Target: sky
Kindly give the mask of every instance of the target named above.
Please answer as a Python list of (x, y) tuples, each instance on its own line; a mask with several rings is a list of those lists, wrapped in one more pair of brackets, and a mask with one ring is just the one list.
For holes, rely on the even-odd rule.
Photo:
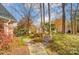
[[(24, 6), (22, 3), (7, 3), (7, 4), (3, 4), (4, 7), (15, 17), (16, 20), (19, 21), (22, 17), (24, 15), (21, 11), (21, 10), (24, 11), (26, 13), (27, 13), (26, 10), (29, 10), (28, 6), (29, 4), (28, 3), (26, 8)], [(55, 3), (51, 4), (51, 11), (50, 12), (51, 12), (51, 20), (53, 20), (57, 18), (61, 17), (62, 14), (61, 12), (62, 12), (62, 10), (60, 6), (61, 6), (61, 4), (55, 4)], [(38, 25), (37, 24), (40, 24), (40, 14), (39, 14), (40, 10), (38, 10), (39, 7), (37, 6), (37, 8), (31, 8), (32, 9), (31, 16), (32, 16), (32, 20), (34, 24)], [(68, 20), (70, 19), (70, 4), (67, 3), (66, 7), (65, 8), (66, 10), (65, 10), (65, 13), (66, 13), (66, 18)], [(47, 11), (48, 11), (48, 7), (47, 4), (45, 4), (45, 20), (48, 21), (48, 12)], [(76, 3), (73, 4), (73, 9), (75, 10), (77, 5)], [(16, 10), (13, 9), (16, 8)], [(25, 8), (24, 10), (23, 8)], [(18, 10), (18, 12), (16, 10)], [(27, 9), (25, 10), (25, 9)]]
[[(18, 4), (3, 4), (6, 9), (14, 16), (17, 21), (20, 19), (21, 19), (21, 15), (18, 14), (20, 13), (18, 13), (12, 8), (10, 7), (13, 6), (17, 9), (20, 9), (20, 7), (18, 7)], [(21, 5), (20, 3), (19, 5)]]

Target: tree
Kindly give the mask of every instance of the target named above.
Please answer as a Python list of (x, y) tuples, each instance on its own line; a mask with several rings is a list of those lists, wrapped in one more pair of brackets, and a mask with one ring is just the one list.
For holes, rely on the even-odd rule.
[(29, 25), (28, 22), (27, 18), (23, 17), (25, 18), (23, 18), (18, 22), (17, 27), (16, 29), (15, 27), (15, 32), (16, 36), (20, 36), (25, 35), (27, 34), (28, 36), (28, 25), (29, 27), (29, 32), (31, 29), (31, 27), (33, 31), (34, 26), (31, 20), (29, 20)]
[(62, 3), (62, 33), (65, 33), (65, 3)]
[[(30, 21), (33, 20), (31, 19), (31, 12), (32, 12), (32, 4), (22, 4), (22, 9), (21, 10), (17, 10), (14, 6), (11, 6), (12, 9), (13, 9), (23, 18), (20, 22), (19, 26), (20, 26), (20, 24), (23, 25), (23, 22), (25, 25), (21, 27), (24, 27), (26, 25), (28, 33), (27, 34), (29, 35), (29, 26), (30, 26)], [(27, 24), (24, 23), (27, 22)], [(25, 6), (27, 5), (28, 7)], [(26, 8), (28, 8), (27, 10)], [(19, 6), (19, 7), (21, 7)], [(24, 21), (25, 21), (25, 22)]]
[(77, 6), (75, 11), (73, 24), (74, 24), (74, 32), (73, 30), (74, 33), (72, 34), (76, 34), (77, 32), (77, 19), (78, 21), (77, 16), (79, 16), (78, 13), (79, 11), (78, 10), (79, 4), (77, 2)]
[(42, 8), (42, 4), (40, 2), (40, 12), (41, 22), (41, 26), (40, 24), (41, 28), (41, 38), (42, 36), (42, 32), (44, 31), (43, 28), (43, 21), (42, 12), (43, 14)]
[[(45, 31), (48, 32), (49, 32), (50, 25), (49, 22), (46, 22), (45, 25)], [(51, 34), (55, 29), (55, 25), (51, 23)]]
[(48, 2), (48, 11), (49, 23), (49, 34), (51, 37), (51, 25), (50, 14), (50, 4)]
[(42, 6), (43, 10), (43, 34), (45, 32), (44, 27), (45, 29), (45, 6), (43, 2), (43, 8)]
[(77, 19), (77, 31), (79, 34), (79, 2), (78, 4), (77, 8), (78, 6), (78, 11), (76, 19)]
[(73, 35), (73, 21), (72, 16), (73, 18), (72, 9), (72, 2), (71, 5), (71, 11), (70, 9), (71, 13), (70, 15), (71, 15), (70, 21), (71, 19), (71, 32)]
[[(78, 14), (78, 3), (77, 6), (75, 6), (75, 10), (73, 11), (73, 8), (72, 7), (74, 7), (74, 6), (72, 6), (72, 4), (71, 4), (71, 30), (72, 30), (72, 34), (76, 34), (77, 33), (77, 16), (79, 16), (77, 15)], [(73, 12), (73, 15), (72, 12)]]
[(40, 2), (40, 11), (41, 23), (41, 30), (42, 28), (42, 6)]

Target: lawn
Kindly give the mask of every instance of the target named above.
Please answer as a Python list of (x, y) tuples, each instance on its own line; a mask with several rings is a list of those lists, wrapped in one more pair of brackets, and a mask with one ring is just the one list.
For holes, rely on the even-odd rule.
[(55, 52), (54, 51), (58, 54), (65, 55), (63, 54), (68, 55), (79, 54), (79, 36), (78, 35), (74, 35), (64, 34), (65, 35), (61, 34), (53, 34), (52, 37), (52, 41), (51, 39), (47, 46), (47, 50), (48, 48), (51, 52)]
[[(77, 35), (69, 34), (65, 34), (57, 33), (55, 34), (56, 33), (52, 34), (52, 39), (50, 39), (48, 43), (47, 41), (45, 46), (44, 44), (44, 46), (46, 49), (48, 53), (49, 54), (53, 54), (66, 55), (75, 55), (73, 54), (78, 55), (79, 55), (79, 36)], [(32, 38), (32, 36), (25, 36), (27, 35), (24, 36), (16, 37), (13, 39), (12, 40), (9, 44), (8, 46), (10, 47), (6, 48), (6, 51), (5, 49), (4, 51), (5, 48), (2, 48), (2, 50), (0, 50), (0, 53), (3, 54), (29, 54), (29, 50), (26, 44), (26, 42), (30, 41), (29, 40), (35, 43), (39, 43), (39, 42), (43, 44), (45, 43), (44, 40), (44, 39), (40, 37), (36, 37)]]
[[(51, 54), (55, 54), (64, 55), (74, 55), (74, 54), (78, 55), (79, 53), (79, 36), (77, 35), (68, 34), (64, 34), (56, 33), (58, 34), (53, 34), (52, 37), (51, 41), (50, 39), (49, 42), (45, 45), (43, 46), (45, 46), (48, 53), (49, 54), (50, 54), (49, 52), (50, 50)], [(32, 39), (34, 39), (29, 36), (20, 36), (18, 39), (18, 41), (14, 42), (15, 44), (13, 45), (17, 45), (16, 43), (17, 43), (18, 42), (18, 47), (21, 47), (19, 48), (23, 47), (25, 42), (31, 39)], [(35, 43), (42, 42), (40, 43), (44, 43), (43, 39), (41, 38), (39, 39), (34, 40)], [(31, 41), (32, 41), (33, 40), (31, 40)]]

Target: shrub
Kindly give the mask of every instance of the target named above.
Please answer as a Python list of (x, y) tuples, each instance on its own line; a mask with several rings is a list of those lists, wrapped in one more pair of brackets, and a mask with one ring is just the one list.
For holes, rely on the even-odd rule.
[(21, 36), (26, 35), (27, 31), (27, 29), (23, 28), (19, 28), (18, 30), (18, 28), (14, 30), (14, 32), (17, 37)]
[(12, 40), (10, 37), (11, 36), (9, 36), (4, 33), (0, 32), (0, 54), (2, 54), (1, 51), (6, 51), (10, 49), (10, 44)]

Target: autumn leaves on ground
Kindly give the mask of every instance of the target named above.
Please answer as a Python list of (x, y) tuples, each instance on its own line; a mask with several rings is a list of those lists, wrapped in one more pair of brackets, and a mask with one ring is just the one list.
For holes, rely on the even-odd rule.
[[(79, 20), (78, 22), (79, 18), (79, 10), (78, 12), (79, 8), (78, 9), (79, 5), (78, 3), (73, 4), (71, 3), (67, 4), (69, 3), (65, 3), (57, 4), (49, 3), (43, 4), (45, 3), (41, 3), (35, 4), (37, 3), (32, 4), (32, 3), (27, 4), (27, 3), (22, 4), (18, 3), (20, 4), (15, 3), (17, 4), (0, 4), (0, 15), (3, 17), (0, 17), (0, 54), (3, 55), (79, 55)], [(14, 13), (15, 18), (11, 16), (12, 15), (8, 13), (8, 9), (7, 8), (9, 7), (10, 7), (10, 9), (14, 10), (17, 14), (16, 17)], [(9, 6), (7, 7), (6, 9), (3, 7), (7, 6)], [(14, 19), (17, 17), (18, 17), (18, 19)], [(54, 15), (51, 14), (55, 13), (54, 14)], [(21, 9), (16, 9), (19, 8)], [(52, 17), (55, 16), (54, 18)]]

